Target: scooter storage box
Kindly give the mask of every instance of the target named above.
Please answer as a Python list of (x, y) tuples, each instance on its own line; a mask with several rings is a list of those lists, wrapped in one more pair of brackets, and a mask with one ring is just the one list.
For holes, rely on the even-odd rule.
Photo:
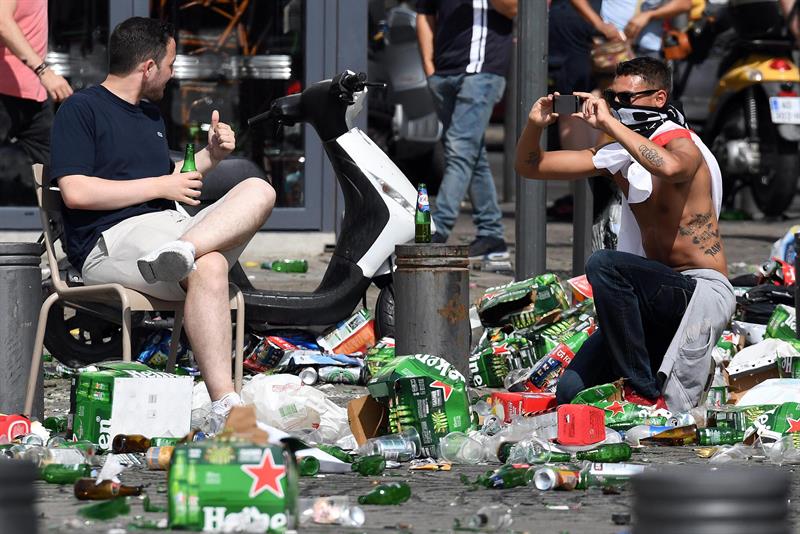
[(785, 23), (779, 5), (779, 0), (729, 0), (729, 10), (733, 26), (738, 36), (743, 39), (775, 39), (780, 37)]

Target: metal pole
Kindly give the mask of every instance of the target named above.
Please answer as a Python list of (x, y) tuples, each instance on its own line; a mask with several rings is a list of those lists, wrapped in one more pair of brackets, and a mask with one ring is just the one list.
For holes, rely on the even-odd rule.
[[(522, 129), (527, 122), (528, 111), (536, 99), (546, 94), (547, 86), (547, 24), (548, 18), (547, 3), (543, 1), (521, 1), (518, 8), (517, 71), (517, 139), (521, 134)], [(529, 180), (517, 175), (516, 216), (516, 275), (518, 279), (527, 278), (546, 271), (546, 182), (537, 180)], [(542, 145), (546, 146), (546, 140), (542, 139)]]
[(584, 273), (586, 261), (591, 252), (593, 213), (593, 196), (587, 180), (578, 180), (573, 182), (573, 243), (572, 270), (573, 276), (578, 276)]
[(442, 357), (450, 363), (465, 377), (469, 378), (470, 331), (469, 320), (469, 263), (467, 245), (451, 246), (440, 244), (407, 244), (396, 246), (396, 269), (394, 275), (395, 301), (395, 334), (397, 355), (428, 354)]
[[(507, 85), (504, 131), (504, 159), (502, 193), (503, 202), (511, 202), (514, 197), (514, 189), (516, 176), (514, 166), (517, 135), (517, 111), (518, 107), (517, 96), (517, 47), (513, 46), (512, 51), (511, 62)], [(517, 38), (516, 24), (513, 38)]]

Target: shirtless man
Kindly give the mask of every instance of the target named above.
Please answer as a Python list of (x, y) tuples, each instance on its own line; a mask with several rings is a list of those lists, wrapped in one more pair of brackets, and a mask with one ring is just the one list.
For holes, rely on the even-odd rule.
[[(699, 139), (682, 126), (682, 115), (668, 104), (672, 77), (664, 62), (649, 58), (637, 58), (619, 65), (613, 84), (601, 100), (586, 93), (575, 93), (582, 98), (582, 110), (572, 115), (617, 141), (609, 146), (577, 151), (542, 151), (538, 143), (543, 129), (559, 119), (553, 111), (554, 94), (539, 99), (533, 106), (516, 151), (516, 172), (533, 179), (575, 180), (603, 173), (612, 177), (626, 197), (641, 238), (627, 251), (599, 250), (587, 260), (586, 273), (593, 290), (599, 329), (581, 348), (558, 383), (557, 402), (568, 404), (581, 389), (625, 377), (625, 399), (643, 405), (666, 404), (672, 409), (685, 410), (698, 403), (707, 384), (711, 349), (736, 306), (732, 288), (727, 280), (727, 264), (718, 225), (713, 182), (720, 177), (717, 164)], [(634, 174), (652, 178), (652, 189), (648, 196), (631, 185)], [(616, 161), (627, 161), (612, 174), (603, 163), (616, 149)]]

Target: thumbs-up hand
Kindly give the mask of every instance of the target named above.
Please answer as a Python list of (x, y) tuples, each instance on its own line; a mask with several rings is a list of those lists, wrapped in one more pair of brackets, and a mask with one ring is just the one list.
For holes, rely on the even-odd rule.
[(218, 110), (213, 110), (208, 135), (208, 150), (211, 157), (216, 163), (228, 156), (235, 148), (235, 136), (233, 131), (229, 125), (220, 121)]

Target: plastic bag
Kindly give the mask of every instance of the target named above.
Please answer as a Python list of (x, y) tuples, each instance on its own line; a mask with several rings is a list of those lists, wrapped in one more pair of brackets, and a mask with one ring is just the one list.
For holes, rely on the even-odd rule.
[(304, 385), (298, 376), (283, 374), (276, 375), (258, 375), (244, 386), (241, 393), (242, 400), (247, 404), (255, 404), (257, 420), (290, 433), (305, 429), (317, 429), (323, 442), (333, 443), (350, 433), (346, 409), (335, 404), (321, 391), (313, 387)]

